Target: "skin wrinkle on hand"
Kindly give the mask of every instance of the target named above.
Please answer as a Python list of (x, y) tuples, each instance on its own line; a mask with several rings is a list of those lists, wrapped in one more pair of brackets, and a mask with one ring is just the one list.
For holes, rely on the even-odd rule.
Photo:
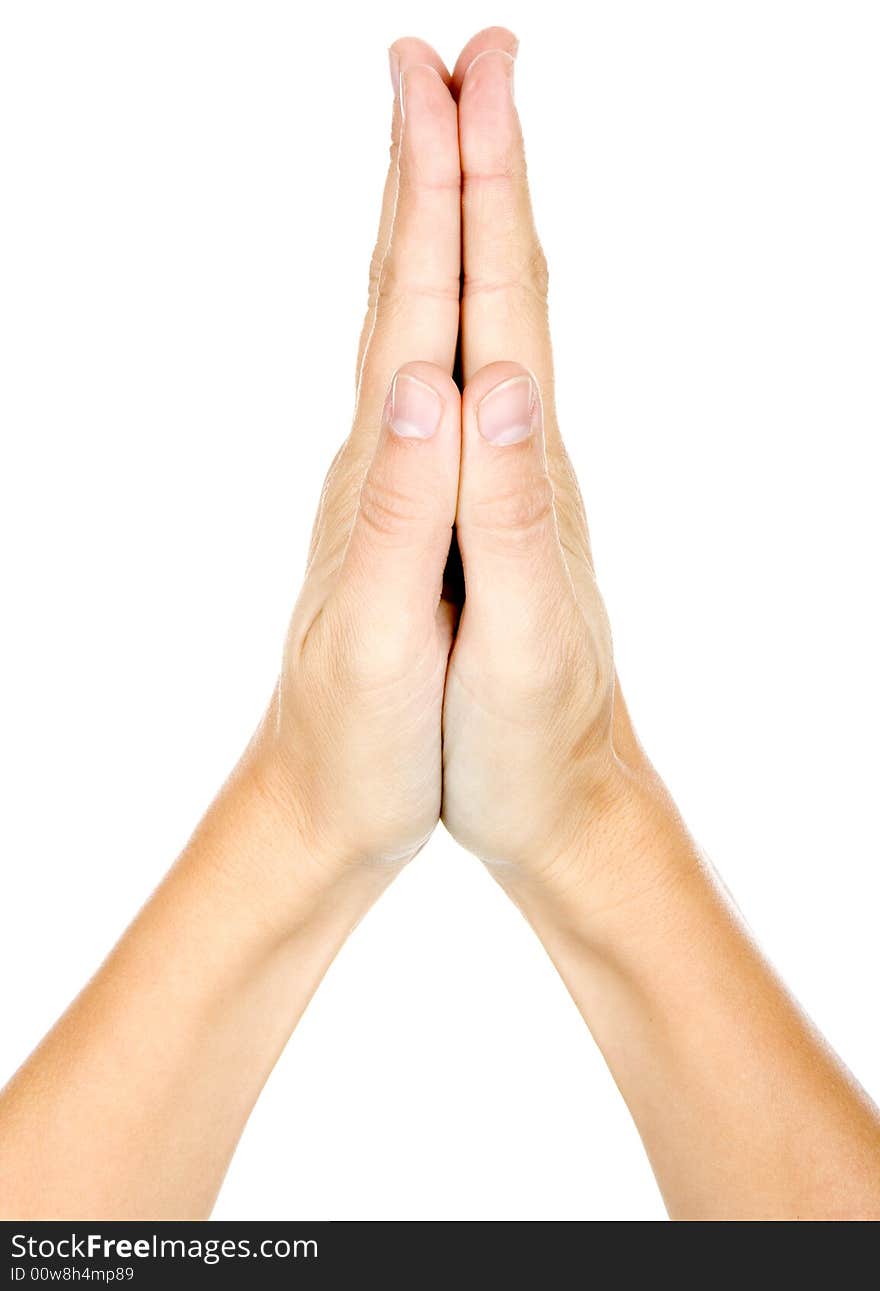
[[(264, 720), (177, 862), (92, 980), (0, 1095), (0, 1218), (188, 1220), (208, 1217), (248, 1115), (312, 994), (347, 936), (442, 819), (452, 836), (477, 855), (538, 934), (587, 1024), (635, 1121), (671, 1216), (687, 1218), (880, 1218), (880, 1119), (874, 1106), (774, 975), (688, 830), (636, 737), (616, 674), (608, 617), (593, 575), (585, 510), (556, 422), (544, 259), (532, 216), (521, 127), (512, 92), (516, 37), (492, 27), (470, 40), (450, 74), (434, 50), (414, 37), (392, 45), (393, 140), (356, 375), (355, 405), (349, 437), (331, 464), (319, 504), (305, 580), (291, 618), (280, 676)], [(460, 606), (440, 595), (454, 528), (467, 595)], [(452, 378), (458, 351), (463, 389)]]

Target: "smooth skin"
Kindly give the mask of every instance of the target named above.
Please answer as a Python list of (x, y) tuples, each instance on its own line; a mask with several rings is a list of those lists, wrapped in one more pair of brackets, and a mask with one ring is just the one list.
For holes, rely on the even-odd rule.
[[(256, 735), (175, 867), (88, 986), (0, 1095), (0, 1216), (12, 1218), (198, 1218), (208, 1216), (248, 1114), (302, 1011), (345, 937), (442, 819), (452, 834), (485, 863), (540, 936), (598, 1043), (639, 1128), (671, 1216), (683, 1218), (880, 1218), (880, 1120), (877, 1110), (784, 991), (697, 848), (634, 735), (615, 672), (610, 630), (594, 574), (584, 509), (556, 422), (544, 259), (532, 220), (521, 132), (512, 93), (516, 40), (493, 27), (471, 40), (450, 75), (429, 45), (405, 38), (390, 50), (394, 104), (391, 156), (359, 355), (353, 428), (329, 472), (317, 517), (306, 579), (291, 622), (279, 683)], [(452, 377), (458, 347), (463, 394)]]

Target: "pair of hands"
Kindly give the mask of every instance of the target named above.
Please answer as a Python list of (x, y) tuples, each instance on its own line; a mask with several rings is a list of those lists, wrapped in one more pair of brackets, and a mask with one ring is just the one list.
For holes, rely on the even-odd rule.
[(498, 27), (472, 39), (450, 76), (430, 47), (409, 38), (391, 49), (395, 91), (393, 147), (362, 342), (353, 429), (329, 472), (279, 681), (268, 713), (230, 782), (171, 871), (102, 967), (0, 1096), (0, 1212), (8, 1217), (176, 1219), (207, 1216), (250, 1110), (324, 971), (352, 927), (442, 818), (456, 839), (485, 860), (537, 932), (589, 1026), (631, 1111), (672, 1214), (689, 1218), (872, 1218), (880, 1215), (880, 1122), (877, 1111), (801, 1013), (756, 949), (635, 741), (615, 677), (607, 619), (594, 581), (583, 505), (562, 445), (554, 407), (544, 263), (533, 225), (512, 82), (515, 39)]
[[(533, 876), (559, 873), (577, 863), (597, 807), (620, 800), (631, 772), (621, 755), (637, 749), (615, 687), (610, 632), (593, 573), (584, 508), (556, 423), (546, 297), (547, 273), (532, 217), (522, 137), (512, 89), (517, 40), (507, 30), (493, 27), (470, 40), (450, 75), (433, 49), (415, 38), (400, 39), (390, 51), (394, 100), (391, 156), (358, 363), (356, 404), (351, 432), (330, 468), (317, 516), (306, 579), (293, 616), (281, 678), (259, 741), (282, 797), (293, 804), (304, 851), (331, 872), (354, 864), (393, 867), (416, 854), (441, 817), (456, 840), (487, 862)], [(458, 354), (463, 392), (451, 375)]]

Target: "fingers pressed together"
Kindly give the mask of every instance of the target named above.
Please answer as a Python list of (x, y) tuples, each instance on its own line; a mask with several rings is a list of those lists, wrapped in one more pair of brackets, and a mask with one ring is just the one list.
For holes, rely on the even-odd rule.
[(407, 597), (410, 611), (436, 612), (454, 525), (468, 579), (493, 578), (491, 550), (505, 532), (515, 535), (543, 526), (546, 559), (566, 577), (561, 545), (587, 553), (586, 525), (575, 485), (573, 506), (566, 503), (570, 474), (556, 425), (545, 263), (532, 216), (522, 134), (512, 91), (518, 42), (511, 32), (497, 27), (480, 32), (465, 46), (451, 74), (431, 46), (416, 38), (401, 38), (389, 51), (394, 98), (390, 160), (370, 278), (369, 300), (358, 352), (356, 402), (352, 430), (329, 475), (313, 539), (313, 559), (333, 576), (342, 568), (373, 588), (373, 606)]

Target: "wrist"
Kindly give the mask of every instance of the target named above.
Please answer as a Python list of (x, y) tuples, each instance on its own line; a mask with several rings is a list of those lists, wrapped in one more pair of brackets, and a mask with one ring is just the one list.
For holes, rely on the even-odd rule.
[(648, 937), (664, 936), (675, 923), (686, 894), (710, 882), (705, 865), (663, 784), (645, 759), (636, 766), (618, 761), (600, 778), (592, 778), (575, 800), (566, 833), (567, 845), (537, 871), (495, 869), (493, 874), (545, 941), (557, 935), (575, 939), (592, 954), (610, 961), (624, 961)]
[(244, 935), (246, 928), (274, 947), (310, 926), (325, 927), (329, 935), (345, 934), (356, 924), (402, 867), (351, 865), (323, 845), (310, 827), (288, 765), (278, 757), (261, 727), (201, 821), (178, 863), (186, 871), (205, 880), (215, 899), (229, 909)]

